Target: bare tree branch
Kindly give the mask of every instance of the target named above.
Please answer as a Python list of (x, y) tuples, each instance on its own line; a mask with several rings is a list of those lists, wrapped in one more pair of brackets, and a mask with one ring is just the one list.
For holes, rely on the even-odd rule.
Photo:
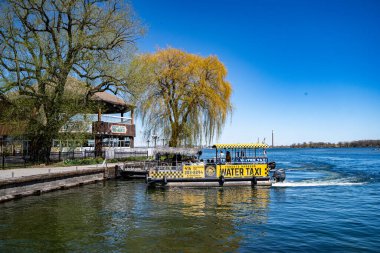
[(30, 104), (26, 120), (29, 121), (32, 138), (44, 138), (40, 133), (49, 132), (49, 138), (53, 138), (57, 133), (62, 123), (63, 114), (69, 115), (73, 113), (67, 111), (68, 106), (65, 102), (65, 94), (76, 87), (67, 87), (67, 81), (70, 75), (87, 84), (87, 88), (80, 90), (83, 103), (94, 93), (108, 90), (116, 93), (122, 85), (127, 90), (127, 59), (123, 57), (123, 51), (130, 51), (129, 45), (134, 46), (136, 39), (142, 35), (143, 29), (130, 7), (117, 0), (7, 0), (0, 13), (0, 90), (1, 100), (19, 94), (29, 98)]

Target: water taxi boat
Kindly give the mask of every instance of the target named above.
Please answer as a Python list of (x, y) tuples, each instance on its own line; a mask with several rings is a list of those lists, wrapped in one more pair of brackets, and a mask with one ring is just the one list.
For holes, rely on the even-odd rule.
[[(268, 162), (266, 151), (269, 145), (260, 143), (253, 143), (251, 144), (217, 144), (212, 146), (215, 155), (210, 158), (200, 160), (193, 157), (185, 161), (177, 155), (173, 156), (172, 159), (163, 164), (157, 166), (148, 170), (146, 177), (146, 183), (150, 186), (189, 186), (193, 187), (202, 186), (234, 186), (239, 185), (262, 186), (271, 186), (273, 182), (283, 181), (286, 173), (282, 170), (275, 170), (275, 162)], [(273, 174), (271, 178), (270, 174), (271, 170)]]

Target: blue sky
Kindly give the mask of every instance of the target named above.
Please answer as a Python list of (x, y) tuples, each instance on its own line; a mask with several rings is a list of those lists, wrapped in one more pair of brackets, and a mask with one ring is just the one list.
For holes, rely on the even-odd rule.
[[(230, 0), (206, 1), (191, 0), (172, 1), (136, 0), (131, 2), (138, 15), (148, 28), (147, 35), (138, 41), (139, 52), (153, 52), (158, 48), (165, 48), (169, 46), (205, 56), (216, 55), (228, 68), (228, 79), (231, 83), (234, 91), (232, 99), (234, 110), (232, 117), (226, 124), (222, 135), (217, 142), (230, 143), (253, 142), (266, 137), (267, 144), (271, 142), (271, 130), (275, 131), (275, 144), (283, 145), (301, 142), (318, 141), (333, 142), (380, 138), (380, 0), (351, 0), (270, 0), (234, 1)], [(137, 145), (145, 144), (138, 129)]]

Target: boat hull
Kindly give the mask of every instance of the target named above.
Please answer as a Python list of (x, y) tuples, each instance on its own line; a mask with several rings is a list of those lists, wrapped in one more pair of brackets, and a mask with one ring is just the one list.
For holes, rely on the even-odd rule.
[(148, 178), (146, 179), (148, 186), (153, 187), (172, 187), (170, 186), (177, 187), (219, 187), (240, 186), (253, 186), (251, 187), (260, 186), (271, 186), (272, 182), (269, 177), (251, 178), (190, 178), (164, 178), (158, 179), (154, 179)]

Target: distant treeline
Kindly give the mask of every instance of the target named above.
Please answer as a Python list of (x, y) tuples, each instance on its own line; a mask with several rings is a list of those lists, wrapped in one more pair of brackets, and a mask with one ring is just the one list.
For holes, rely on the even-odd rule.
[(380, 140), (357, 140), (359, 141), (345, 142), (332, 143), (326, 142), (311, 142), (305, 143), (307, 142), (293, 144), (289, 146), (279, 146), (281, 147), (302, 148), (333, 148), (354, 147), (374, 147), (379, 148), (380, 146)]

